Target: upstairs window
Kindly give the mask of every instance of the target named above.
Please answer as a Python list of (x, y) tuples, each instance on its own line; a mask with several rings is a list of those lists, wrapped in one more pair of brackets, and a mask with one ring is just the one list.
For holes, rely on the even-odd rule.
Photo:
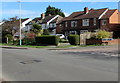
[(102, 25), (106, 25), (107, 24), (107, 20), (102, 20)]
[(71, 27), (77, 27), (77, 21), (71, 21)]
[(93, 24), (95, 27), (96, 23), (96, 18), (94, 18), (93, 20)]
[(51, 29), (53, 26), (53, 24), (51, 22), (49, 26)]
[(56, 23), (50, 23), (49, 27), (51, 28), (55, 28), (56, 27)]
[(53, 26), (56, 27), (56, 23), (54, 23)]
[(68, 27), (68, 22), (65, 22), (65, 27)]
[(82, 21), (82, 25), (85, 26), (89, 26), (89, 19), (83, 19)]

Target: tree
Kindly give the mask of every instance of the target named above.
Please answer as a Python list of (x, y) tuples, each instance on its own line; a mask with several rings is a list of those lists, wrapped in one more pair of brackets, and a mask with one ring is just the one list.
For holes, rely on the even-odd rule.
[(65, 14), (61, 11), (63, 10), (53, 7), (52, 7), (49, 5), (46, 9), (45, 16), (49, 16), (49, 14), (54, 15), (59, 15), (63, 17), (65, 17)]
[(19, 24), (20, 26), (19, 22), (19, 18), (16, 16), (8, 19), (4, 19), (3, 21), (5, 22), (1, 25), (2, 29), (2, 37), (4, 37), (8, 34), (11, 34), (13, 37), (14, 33), (17, 33), (15, 32), (19, 30)]
[(110, 32), (108, 32), (104, 30), (99, 30), (101, 31), (98, 31), (96, 38), (98, 39), (109, 38), (110, 36)]
[(44, 29), (43, 31), (43, 35), (49, 35), (50, 33), (48, 29)]
[(33, 23), (33, 27), (32, 31), (37, 35), (41, 35), (42, 33), (42, 29), (41, 25), (35, 23), (34, 25)]

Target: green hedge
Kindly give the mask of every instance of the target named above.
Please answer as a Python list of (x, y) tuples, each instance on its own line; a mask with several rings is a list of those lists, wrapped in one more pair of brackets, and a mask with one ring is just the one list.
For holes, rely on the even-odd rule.
[(37, 44), (41, 44), (54, 45), (58, 45), (59, 43), (59, 37), (57, 36), (52, 36), (48, 35), (50, 36), (46, 35), (44, 36), (39, 36), (35, 38), (35, 40)]
[(80, 43), (79, 39), (79, 35), (69, 35), (68, 38), (70, 44), (73, 45), (79, 45)]

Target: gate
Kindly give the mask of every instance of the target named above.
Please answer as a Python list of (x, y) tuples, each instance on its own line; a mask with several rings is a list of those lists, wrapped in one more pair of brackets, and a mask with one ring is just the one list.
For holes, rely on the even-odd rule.
[(80, 33), (80, 45), (86, 45), (87, 34), (88, 30), (81, 30)]

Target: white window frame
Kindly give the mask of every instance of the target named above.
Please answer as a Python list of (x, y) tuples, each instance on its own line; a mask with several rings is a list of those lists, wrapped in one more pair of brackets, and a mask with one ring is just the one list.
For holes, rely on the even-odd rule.
[(75, 31), (70, 31), (70, 34), (77, 34), (77, 32)]
[(107, 20), (102, 20), (102, 25), (106, 25), (107, 24)]
[(93, 20), (93, 24), (95, 27), (96, 23), (96, 18), (94, 18)]
[(68, 22), (65, 22), (65, 27), (68, 27)]
[(51, 24), (50, 22), (49, 27), (52, 28), (53, 26), (52, 22)]
[(71, 27), (77, 27), (77, 21), (71, 21)]
[(89, 26), (89, 19), (83, 19), (82, 21), (82, 25), (85, 26)]
[(53, 26), (56, 27), (56, 23), (53, 23)]

